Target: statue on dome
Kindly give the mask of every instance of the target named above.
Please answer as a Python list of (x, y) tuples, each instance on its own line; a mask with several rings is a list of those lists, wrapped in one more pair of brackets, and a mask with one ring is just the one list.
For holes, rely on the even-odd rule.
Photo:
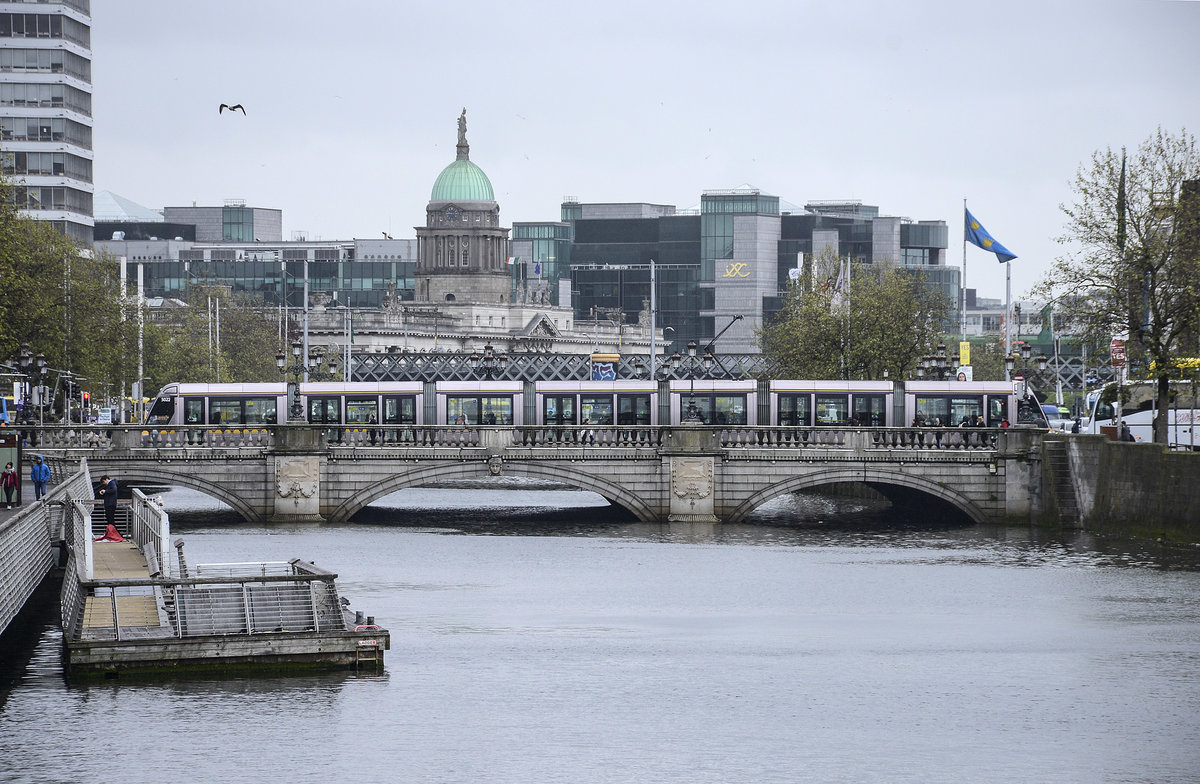
[(464, 107), (460, 116), (458, 119), (458, 144), (463, 145), (467, 143), (466, 138), (466, 111)]

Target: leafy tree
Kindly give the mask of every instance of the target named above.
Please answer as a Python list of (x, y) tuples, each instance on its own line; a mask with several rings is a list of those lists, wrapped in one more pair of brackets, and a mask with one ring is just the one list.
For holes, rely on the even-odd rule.
[[(781, 314), (760, 331), (760, 346), (784, 376), (817, 379), (868, 379), (905, 378), (932, 344), (937, 343), (950, 313), (950, 302), (942, 292), (928, 284), (923, 274), (887, 263), (861, 264), (825, 255), (815, 260), (798, 282), (789, 286)], [(847, 286), (845, 269), (850, 270)]]
[(148, 390), (154, 390), (172, 382), (254, 382), (280, 379), (274, 358), (280, 342), (275, 312), (249, 297), (233, 295), (227, 287), (192, 288), (181, 306), (162, 309), (159, 323), (147, 327), (145, 345)]
[(129, 323), (123, 320), (117, 267), (107, 258), (94, 258), (48, 224), (20, 215), (11, 198), (11, 186), (0, 177), (0, 277), (4, 294), (0, 301), (0, 357), (13, 364), (18, 359), (20, 347), (28, 344), (32, 353), (45, 355), (47, 367), (52, 369), (45, 381), (50, 386), (58, 385), (67, 372), (84, 379), (82, 387), (100, 394), (115, 394), (122, 374), (123, 358), (129, 355), (132, 335)]
[[(1094, 152), (1089, 163), (1080, 166), (1073, 184), (1075, 203), (1061, 206), (1068, 223), (1060, 241), (1068, 248), (1034, 290), (1034, 294), (1056, 302), (1091, 343), (1104, 346), (1114, 337), (1127, 335), (1127, 354), (1131, 372), (1157, 380), (1159, 412), (1168, 411), (1170, 366), (1182, 356), (1196, 356), (1200, 317), (1200, 256), (1197, 252), (1197, 216), (1200, 204), (1200, 158), (1194, 137), (1183, 131), (1176, 136), (1160, 129), (1145, 140), (1131, 156), (1108, 148)], [(1167, 433), (1165, 415), (1155, 422), (1155, 441), (1165, 442)]]

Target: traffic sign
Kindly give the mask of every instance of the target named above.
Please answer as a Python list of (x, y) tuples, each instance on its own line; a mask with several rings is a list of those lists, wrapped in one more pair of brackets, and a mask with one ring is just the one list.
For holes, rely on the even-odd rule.
[(1110, 349), (1111, 363), (1113, 367), (1124, 367), (1126, 362), (1125, 341), (1118, 339), (1111, 340)]

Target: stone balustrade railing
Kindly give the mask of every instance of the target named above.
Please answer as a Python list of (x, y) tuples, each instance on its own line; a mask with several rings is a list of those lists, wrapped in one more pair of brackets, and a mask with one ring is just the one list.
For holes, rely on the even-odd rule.
[(475, 448), (497, 446), (501, 448), (658, 448), (670, 445), (676, 433), (703, 433), (711, 448), (727, 450), (771, 449), (924, 450), (996, 450), (1002, 436), (1015, 434), (1019, 431), (990, 428), (924, 428), (747, 426), (610, 426), (580, 425), (494, 426), (332, 425), (289, 424), (246, 427), (188, 426), (153, 428), (127, 425), (20, 427), (29, 454), (61, 450), (90, 450), (102, 453), (117, 450), (164, 449), (269, 450), (301, 434), (316, 449)]

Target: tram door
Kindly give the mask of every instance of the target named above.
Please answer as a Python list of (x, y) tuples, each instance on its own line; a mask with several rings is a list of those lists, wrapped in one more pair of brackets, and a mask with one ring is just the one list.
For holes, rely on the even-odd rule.
[[(381, 425), (416, 425), (416, 401), (415, 396), (384, 395), (382, 399), (383, 411)], [(384, 440), (390, 442), (395, 442), (399, 437), (404, 436), (409, 440), (412, 436), (412, 431), (387, 428), (384, 431)]]
[[(575, 424), (575, 404), (576, 400), (574, 395), (546, 395), (543, 399), (543, 425), (568, 425)], [(563, 431), (560, 429), (556, 431), (556, 438), (562, 438)]]
[[(336, 425), (341, 424), (340, 409), (340, 397), (324, 397), (310, 396), (308, 400), (308, 421), (313, 424)], [(333, 441), (340, 441), (342, 433), (341, 428), (331, 428), (328, 433), (328, 440)]]

